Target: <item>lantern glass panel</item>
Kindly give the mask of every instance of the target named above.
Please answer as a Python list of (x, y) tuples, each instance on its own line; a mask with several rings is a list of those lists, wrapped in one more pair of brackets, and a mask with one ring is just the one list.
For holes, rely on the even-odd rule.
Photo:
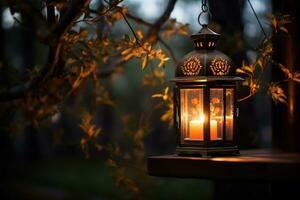
[(182, 89), (180, 90), (181, 110), (181, 143), (185, 143), (189, 141), (203, 141), (204, 139), (204, 110), (203, 108), (204, 104), (203, 93), (203, 89), (201, 88), (196, 88), (194, 89)]
[(224, 108), (223, 93), (223, 89), (221, 88), (214, 88), (210, 89), (210, 140), (221, 140), (223, 137), (224, 117)]
[(234, 111), (234, 89), (226, 89), (226, 140), (232, 140), (233, 138), (233, 129), (234, 123), (233, 125)]

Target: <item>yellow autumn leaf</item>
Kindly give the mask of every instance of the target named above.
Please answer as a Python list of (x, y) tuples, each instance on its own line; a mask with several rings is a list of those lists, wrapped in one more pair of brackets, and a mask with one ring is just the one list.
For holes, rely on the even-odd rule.
[(183, 36), (185, 36), (189, 35), (189, 31), (188, 24), (184, 24), (186, 25), (182, 25), (179, 29), (178, 34), (179, 34)]
[(147, 67), (148, 63), (148, 56), (145, 56), (143, 59), (142, 66), (142, 70), (143, 70)]
[(173, 120), (173, 111), (171, 110), (167, 110), (161, 117), (161, 119), (160, 117), (161, 121), (165, 121), (164, 122), (168, 121)]
[(154, 94), (150, 97), (155, 98), (161, 98), (165, 95), (161, 94)]
[(253, 72), (253, 68), (252, 65), (248, 66), (246, 65), (241, 68), (246, 72), (246, 71), (250, 73), (252, 76)]
[(68, 58), (66, 62), (66, 64), (70, 64), (71, 65), (77, 62), (77, 60), (73, 58)]
[(245, 79), (247, 80), (245, 80), (242, 82), (242, 86), (250, 87), (249, 86), (249, 80)]
[(237, 68), (236, 71), (236, 73), (245, 73), (245, 71), (240, 68)]
[(161, 94), (154, 94), (153, 93), (152, 98), (161, 98), (165, 101), (168, 100), (169, 96), (168, 91), (169, 93), (169, 87), (166, 87), (163, 93)]
[(121, 53), (121, 55), (124, 55), (122, 56), (126, 55), (132, 51), (132, 48), (130, 48), (123, 50)]
[(288, 31), (285, 27), (282, 26), (278, 28), (284, 32), (288, 33)]
[(72, 90), (74, 90), (78, 88), (82, 82), (82, 80), (80, 76), (79, 75), (73, 83), (72, 86)]
[(166, 64), (164, 63), (170, 59), (168, 57), (164, 57), (160, 59), (160, 63), (159, 63), (158, 67), (162, 67)]
[(167, 21), (173, 26), (175, 25), (177, 21), (176, 18), (171, 18)]
[(293, 75), (288, 68), (281, 64), (279, 64), (280, 69), (281, 69), (288, 78), (291, 79), (293, 78)]
[(79, 33), (80, 36), (82, 37), (86, 37), (88, 35), (88, 31), (85, 29), (81, 29)]
[(292, 80), (296, 81), (296, 82), (300, 83), (300, 72), (295, 72), (292, 78)]
[(163, 78), (165, 75), (164, 69), (163, 71), (161, 68), (155, 68), (153, 71), (153, 75), (158, 78)]
[(278, 27), (277, 19), (273, 16), (272, 20), (271, 21), (273, 26), (275, 30), (276, 32), (277, 30), (277, 25)]
[(262, 59), (258, 59), (256, 62), (261, 68), (265, 67), (263, 65)]
[(300, 79), (299, 78), (295, 78), (294, 76), (293, 80), (299, 83), (300, 83)]
[(250, 85), (249, 83), (250, 92), (251, 94), (255, 94), (260, 88), (260, 82), (256, 79), (250, 79)]
[(106, 162), (107, 165), (111, 167), (116, 167), (117, 165), (115, 161), (111, 159), (108, 159)]
[(134, 55), (135, 54), (130, 53), (125, 56), (123, 56), (123, 60), (127, 61), (127, 60), (131, 59)]
[(167, 94), (169, 90), (169, 87), (166, 87), (164, 91), (164, 94)]
[(272, 98), (275, 103), (279, 103), (280, 102), (286, 104), (287, 104), (287, 96), (285, 94), (284, 90), (279, 86), (273, 83), (272, 82), (269, 86), (268, 90), (268, 94), (271, 95)]
[(139, 40), (142, 40), (144, 36), (143, 37), (143, 32), (141, 30), (137, 30), (139, 31), (136, 31), (136, 34)]
[(174, 123), (173, 118), (173, 103), (169, 102), (168, 106), (168, 110), (162, 115), (160, 119), (161, 119), (161, 121), (165, 122), (169, 122), (169, 127), (172, 127), (173, 125), (173, 121)]
[(88, 114), (87, 114), (82, 117), (82, 121), (81, 124), (78, 125), (84, 133), (88, 136), (86, 139), (87, 140), (87, 138), (91, 138), (95, 138), (100, 134), (101, 130), (100, 128), (95, 128), (97, 127), (93, 124), (92, 119), (92, 115)]

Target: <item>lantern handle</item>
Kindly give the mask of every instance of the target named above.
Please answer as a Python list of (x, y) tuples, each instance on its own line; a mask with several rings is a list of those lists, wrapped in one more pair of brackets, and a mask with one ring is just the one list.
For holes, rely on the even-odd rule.
[[(209, 12), (211, 11), (204, 11), (206, 12), (201, 12), (198, 16), (198, 21), (199, 25), (203, 26), (207, 26), (212, 17), (211, 13)], [(207, 23), (201, 23), (201, 17), (202, 15), (202, 18), (205, 13), (208, 17)]]

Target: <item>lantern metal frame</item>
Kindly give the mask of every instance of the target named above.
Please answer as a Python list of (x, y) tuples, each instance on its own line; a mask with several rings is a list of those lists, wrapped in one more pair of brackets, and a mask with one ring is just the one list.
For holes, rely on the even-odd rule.
[[(190, 78), (176, 78), (172, 80), (175, 84), (174, 91), (174, 126), (176, 130), (176, 136), (177, 144), (176, 151), (178, 155), (199, 155), (203, 156), (224, 155), (229, 155), (239, 154), (239, 150), (237, 145), (236, 124), (236, 120), (238, 115), (237, 102), (237, 81), (244, 80), (239, 77), (192, 77)], [(203, 89), (204, 109), (204, 114), (206, 117), (204, 123), (204, 141), (186, 141), (184, 145), (182, 142), (181, 117), (181, 104), (180, 89), (199, 89)], [(223, 96), (227, 95), (225, 94), (227, 89), (233, 89), (233, 108), (234, 112), (233, 117), (233, 127), (232, 140), (227, 140), (226, 137), (226, 106), (224, 106), (223, 119), (224, 119), (223, 128), (223, 138), (219, 140), (210, 140), (210, 110), (210, 89), (223, 89)], [(226, 105), (226, 98), (223, 98), (223, 105)]]
[[(175, 83), (174, 92), (174, 125), (176, 130), (177, 140), (177, 144), (176, 151), (178, 155), (199, 155), (203, 156), (224, 155), (232, 155), (239, 154), (239, 150), (237, 144), (236, 124), (238, 112), (237, 105), (237, 83), (243, 79), (235, 75), (235, 69), (230, 58), (223, 53), (215, 49), (217, 43), (221, 35), (209, 29), (206, 24), (202, 24), (202, 29), (197, 33), (190, 36), (194, 44), (195, 50), (187, 54), (178, 64), (176, 68), (176, 73), (175, 78), (171, 81)], [(184, 117), (186, 130), (182, 130), (181, 99), (180, 91), (183, 89), (198, 89), (202, 88), (203, 94), (203, 101), (197, 105), (201, 106), (202, 114), (204, 113), (204, 122), (201, 122), (202, 131), (200, 131), (203, 138), (199, 139), (186, 138), (182, 139), (183, 135), (190, 135), (191, 131), (190, 118)], [(218, 114), (220, 121), (222, 125), (216, 124), (215, 129), (215, 134), (218, 136), (212, 140), (210, 138), (211, 115), (210, 111), (211, 95), (210, 96), (211, 89), (223, 89), (221, 107), (223, 115)], [(227, 135), (226, 130), (227, 115), (226, 110), (226, 94), (227, 88), (231, 88), (233, 93), (232, 106), (233, 110), (231, 115), (232, 119), (232, 140), (226, 139)], [(222, 136), (218, 138), (219, 130), (221, 130)], [(224, 126), (219, 129), (219, 126)]]

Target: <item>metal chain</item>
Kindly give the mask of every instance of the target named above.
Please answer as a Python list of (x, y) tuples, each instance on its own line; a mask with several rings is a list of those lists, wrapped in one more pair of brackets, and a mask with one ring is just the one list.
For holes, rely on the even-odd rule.
[(201, 5), (202, 12), (208, 12), (207, 0), (202, 0), (202, 7)]

